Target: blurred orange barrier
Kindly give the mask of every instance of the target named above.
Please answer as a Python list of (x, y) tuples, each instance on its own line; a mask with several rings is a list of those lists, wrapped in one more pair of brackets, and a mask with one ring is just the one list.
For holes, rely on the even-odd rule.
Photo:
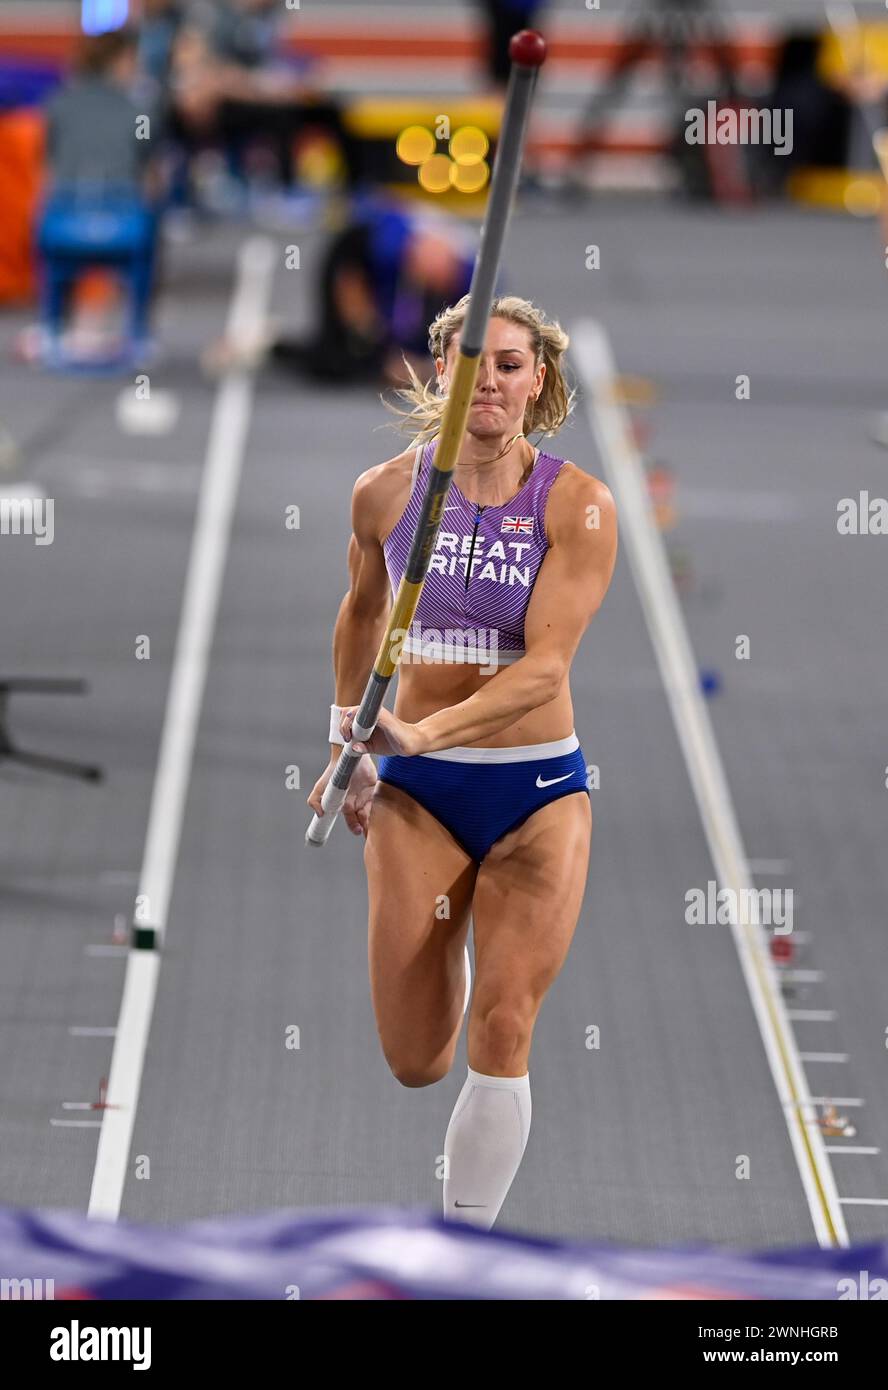
[(44, 140), (44, 119), (39, 111), (20, 109), (0, 114), (0, 207), (3, 211), (0, 235), (0, 303), (32, 300), (36, 291), (36, 264), (34, 252), (34, 221), (41, 188)]

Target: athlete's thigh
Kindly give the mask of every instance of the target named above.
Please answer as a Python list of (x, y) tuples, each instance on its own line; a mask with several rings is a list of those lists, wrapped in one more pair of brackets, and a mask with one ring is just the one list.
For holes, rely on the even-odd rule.
[(477, 865), (433, 815), (401, 789), (380, 780), (375, 788), (364, 851), (369, 897), (369, 957), (371, 992), (381, 1041), (390, 1064), (406, 1055), (418, 1059), (435, 1057), (455, 1040), (461, 1025), (464, 999), (464, 951)]
[(479, 866), (473, 903), (473, 917), (476, 970), (472, 1017), (499, 1003), (507, 1003), (534, 1015), (545, 993), (558, 974), (567, 956), (583, 900), (588, 868), (592, 817), (588, 793), (584, 791), (560, 798), (538, 809), (521, 825), (496, 842)]

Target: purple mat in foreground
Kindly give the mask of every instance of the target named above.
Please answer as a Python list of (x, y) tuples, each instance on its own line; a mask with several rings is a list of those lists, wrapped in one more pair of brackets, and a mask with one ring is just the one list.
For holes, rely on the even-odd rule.
[(842, 1250), (800, 1248), (756, 1253), (701, 1245), (652, 1249), (540, 1240), (449, 1225), (424, 1210), (399, 1208), (290, 1210), (198, 1221), (173, 1228), (89, 1220), (81, 1213), (0, 1209), (0, 1278), (3, 1298), (298, 1299), (752, 1299), (871, 1300), (888, 1298), (888, 1242), (875, 1242)]

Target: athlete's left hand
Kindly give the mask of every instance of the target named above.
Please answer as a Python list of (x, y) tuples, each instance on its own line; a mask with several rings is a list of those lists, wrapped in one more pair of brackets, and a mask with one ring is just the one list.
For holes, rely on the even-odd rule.
[[(382, 708), (379, 713), (378, 720), (370, 739), (354, 744), (355, 752), (366, 752), (384, 755), (413, 756), (421, 751), (422, 739), (417, 725), (408, 723), (395, 717), (388, 709)], [(340, 723), (340, 732), (346, 740), (350, 739), (352, 726), (359, 707), (344, 708)]]

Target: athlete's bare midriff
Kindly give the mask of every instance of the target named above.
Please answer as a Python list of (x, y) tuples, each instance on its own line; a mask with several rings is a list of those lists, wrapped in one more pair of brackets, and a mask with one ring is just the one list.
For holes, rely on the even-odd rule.
[[(426, 665), (398, 666), (398, 688), (394, 709), (395, 715), (409, 723), (415, 723), (441, 709), (449, 708), (468, 698), (483, 687), (484, 681), (497, 680), (505, 668), (486, 676), (481, 675), (478, 667), (467, 664), (459, 666), (439, 662)], [(558, 697), (528, 713), (496, 734), (466, 746), (509, 747), (549, 742), (567, 737), (574, 731), (573, 712), (569, 683), (565, 680)]]
[[(486, 682), (498, 680), (509, 668), (436, 661), (405, 652), (397, 668), (397, 690), (393, 713), (405, 722), (416, 723), (442, 709), (449, 708), (467, 699), (484, 687)], [(495, 734), (465, 747), (511, 747), (550, 742), (570, 736), (575, 727), (569, 681), (566, 677), (556, 697)], [(388, 536), (406, 507), (410, 494), (414, 451), (412, 447), (389, 465), (395, 475), (394, 485), (390, 474), (383, 520), (380, 530), (380, 544)]]

